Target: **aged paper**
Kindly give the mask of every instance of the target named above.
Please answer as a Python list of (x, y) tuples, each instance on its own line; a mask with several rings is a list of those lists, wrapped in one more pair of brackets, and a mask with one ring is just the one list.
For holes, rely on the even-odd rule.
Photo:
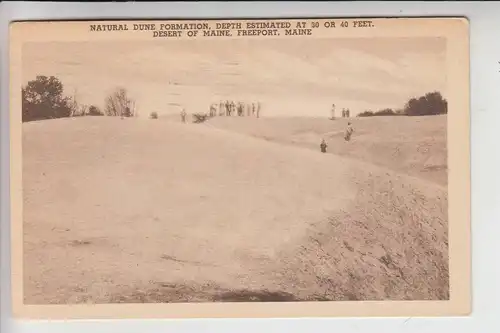
[(22, 318), (165, 318), (467, 315), (470, 311), (469, 49), (468, 21), (462, 18), (333, 19), (152, 21), (18, 22), (11, 24), (11, 131), (12, 271), (14, 316)]

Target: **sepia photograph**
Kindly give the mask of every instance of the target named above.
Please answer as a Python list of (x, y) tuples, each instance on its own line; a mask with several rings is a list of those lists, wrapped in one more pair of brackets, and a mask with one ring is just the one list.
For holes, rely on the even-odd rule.
[[(13, 175), (15, 219), (12, 223), (16, 287), (19, 306), (84, 306), (87, 311), (100, 305), (124, 305), (205, 306), (226, 304), (215, 316), (232, 311), (239, 305), (263, 306), (260, 317), (285, 304), (297, 306), (289, 313), (309, 315), (319, 305), (323, 314), (346, 305), (353, 314), (357, 303), (368, 309), (391, 307), (460, 314), (469, 310), (468, 183), (468, 46), (467, 23), (464, 19), (298, 19), (290, 20), (245, 20), (16, 23), (12, 26), (12, 95)], [(198, 314), (214, 314), (206, 306)], [(286, 316), (286, 307), (275, 312)]]

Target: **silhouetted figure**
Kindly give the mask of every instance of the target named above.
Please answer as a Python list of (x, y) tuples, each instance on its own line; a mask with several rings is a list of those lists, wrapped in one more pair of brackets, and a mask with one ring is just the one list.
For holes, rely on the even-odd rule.
[(348, 141), (350, 141), (352, 135), (354, 130), (353, 129), (350, 122), (348, 122), (348, 126), (346, 130), (345, 136), (345, 140)]
[(210, 112), (209, 110), (210, 117), (215, 117), (217, 114), (216, 110), (216, 106), (213, 104), (211, 104), (210, 107)]
[(186, 121), (186, 113), (184, 107), (181, 112), (181, 119), (182, 123), (185, 123)]
[(242, 103), (240, 102), (239, 101), (237, 108), (237, 113), (239, 117), (244, 116), (244, 107)]
[(231, 101), (230, 106), (230, 115), (231, 117), (234, 113), (235, 115), (235, 105), (234, 101)]
[(322, 153), (326, 153), (327, 149), (327, 145), (324, 139), (323, 138), (320, 145), (320, 149)]
[(125, 110), (121, 112), (121, 119), (123, 120), (125, 116), (129, 116), (130, 114), (130, 109), (129, 107), (125, 107)]
[(224, 102), (222, 101), (220, 101), (219, 108), (219, 116), (223, 116), (225, 113), (225, 109)]

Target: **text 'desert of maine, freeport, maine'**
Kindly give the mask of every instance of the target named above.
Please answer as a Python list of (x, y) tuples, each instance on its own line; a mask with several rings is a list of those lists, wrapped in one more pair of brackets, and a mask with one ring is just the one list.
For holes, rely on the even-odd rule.
[(25, 318), (125, 318), (372, 316), (466, 315), (470, 311), (469, 184), (469, 112), (468, 21), (461, 18), (298, 19), (21, 22), (11, 24), (11, 146), (12, 274), (14, 315)]

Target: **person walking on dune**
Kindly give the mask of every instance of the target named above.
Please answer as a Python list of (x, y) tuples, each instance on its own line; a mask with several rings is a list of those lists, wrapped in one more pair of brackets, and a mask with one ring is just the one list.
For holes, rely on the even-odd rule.
[(345, 141), (350, 141), (352, 135), (354, 131), (351, 125), (351, 122), (348, 122), (348, 126), (346, 130), (345, 137)]
[(320, 145), (320, 149), (322, 153), (326, 153), (327, 149), (327, 145), (324, 139), (322, 139), (322, 141)]

